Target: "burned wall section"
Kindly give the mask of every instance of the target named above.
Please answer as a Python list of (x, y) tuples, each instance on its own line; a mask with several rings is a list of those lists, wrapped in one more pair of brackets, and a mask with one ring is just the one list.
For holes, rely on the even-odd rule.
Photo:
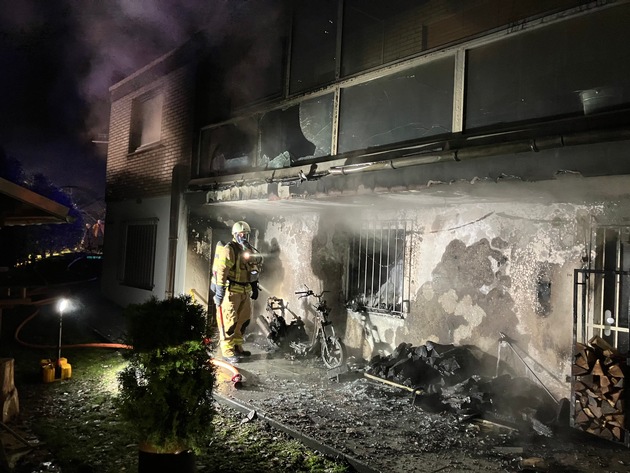
[[(496, 353), (500, 334), (504, 333), (516, 340), (543, 365), (552, 367), (559, 380), (568, 369), (572, 327), (572, 269), (580, 265), (584, 250), (583, 233), (577, 229), (577, 213), (589, 210), (577, 206), (563, 205), (498, 203), (477, 204), (425, 208), (420, 210), (409, 208), (371, 210), (367, 207), (350, 211), (343, 205), (318, 211), (259, 216), (261, 232), (258, 244), (265, 257), (261, 281), (264, 296), (277, 296), (287, 300), (290, 313), (310, 318), (309, 309), (294, 293), (307, 287), (317, 292), (328, 290), (327, 299), (333, 308), (332, 317), (343, 333), (347, 347), (365, 359), (379, 352), (389, 352), (400, 343), (422, 344), (429, 340), (446, 344), (472, 344), (489, 353)], [(411, 248), (406, 281), (410, 300), (408, 313), (402, 319), (372, 314), (356, 314), (345, 310), (344, 287), (348, 247), (352, 233), (362, 220), (407, 218), (414, 222), (410, 237)], [(546, 314), (541, 316), (540, 277), (543, 272), (552, 290), (545, 296)], [(258, 300), (257, 311), (265, 310)]]
[[(491, 355), (500, 355), (504, 367), (517, 376), (525, 376), (530, 369), (558, 399), (570, 396), (569, 374), (572, 355), (574, 270), (582, 268), (595, 257), (589, 241), (596, 225), (621, 225), (628, 222), (627, 176), (586, 178), (571, 174), (547, 181), (531, 182), (516, 180), (494, 182), (477, 180), (411, 188), (338, 188), (341, 182), (327, 178), (329, 191), (306, 198), (304, 190), (324, 188), (324, 182), (308, 182), (264, 199), (241, 200), (251, 193), (246, 185), (234, 192), (233, 210), (248, 208), (248, 216), (256, 220), (260, 232), (258, 246), (266, 256), (261, 279), (264, 297), (256, 301), (256, 314), (264, 313), (264, 301), (270, 294), (287, 300), (289, 313), (304, 317), (308, 325), (314, 318), (309, 306), (294, 294), (307, 286), (317, 292), (324, 290), (332, 311), (331, 316), (350, 354), (367, 360), (378, 354), (387, 355), (403, 342), (416, 346), (430, 342), (459, 346), (472, 345)], [(348, 259), (352, 239), (365, 221), (409, 221), (406, 231), (407, 250), (404, 271), (404, 309), (401, 314), (374, 313), (353, 310), (347, 303)], [(527, 363), (507, 349), (498, 350), (503, 336), (519, 345)], [(230, 206), (226, 192), (219, 195)]]
[[(550, 196), (535, 202), (497, 201), (434, 205), (423, 207), (413, 205), (414, 200), (396, 199), (395, 204), (383, 198), (383, 206), (367, 205), (357, 207), (328, 203), (315, 210), (300, 212), (283, 212), (281, 207), (262, 224), (259, 246), (267, 253), (261, 280), (265, 298), (271, 295), (284, 298), (288, 303), (289, 312), (303, 317), (308, 324), (312, 319), (310, 308), (293, 293), (308, 287), (317, 292), (327, 290), (326, 298), (333, 308), (332, 319), (342, 334), (349, 353), (367, 359), (377, 354), (391, 353), (401, 342), (417, 346), (432, 341), (440, 344), (473, 345), (487, 353), (496, 355), (502, 333), (517, 342), (539, 366), (549, 371), (537, 374), (562, 397), (568, 396), (569, 385), (564, 379), (570, 372), (572, 337), (573, 269), (581, 267), (586, 245), (582, 215), (598, 212), (598, 206), (558, 203)], [(409, 251), (404, 283), (408, 300), (406, 313), (399, 317), (370, 313), (358, 313), (346, 308), (345, 282), (350, 240), (363, 220), (383, 220), (407, 219), (413, 222), (408, 232)], [(517, 375), (525, 374), (523, 363), (504, 350), (502, 357)], [(258, 300), (258, 312), (265, 310)], [(545, 291), (541, 293), (541, 280)]]
[[(342, 331), (345, 323), (345, 308), (342, 291), (343, 273), (345, 269), (347, 245), (342, 214), (329, 213), (327, 219), (319, 212), (303, 212), (299, 214), (290, 214), (280, 217), (269, 215), (259, 246), (265, 258), (261, 279), (264, 299), (271, 296), (282, 298), (287, 305), (289, 314), (295, 317), (301, 317), (308, 326), (313, 321), (314, 313), (308, 301), (299, 299), (295, 292), (310, 289), (317, 293), (326, 291), (325, 298), (332, 308), (331, 317), (336, 326)], [(264, 309), (264, 300), (257, 303), (256, 309), (260, 311)]]
[[(411, 271), (412, 299), (410, 312), (394, 341), (418, 345), (430, 340), (441, 344), (474, 345), (489, 353), (497, 353), (499, 337), (504, 334), (517, 341), (531, 357), (549, 370), (539, 375), (555, 389), (567, 395), (569, 386), (564, 380), (570, 372), (570, 357), (572, 341), (572, 270), (581, 266), (586, 241), (579, 236), (584, 234), (577, 226), (579, 212), (590, 211), (579, 205), (546, 203), (512, 203), (465, 204), (454, 207), (432, 208), (418, 214), (418, 247)], [(512, 360), (514, 369), (524, 373), (524, 366), (517, 360)], [(547, 292), (541, 295), (540, 287), (541, 277), (545, 280)]]

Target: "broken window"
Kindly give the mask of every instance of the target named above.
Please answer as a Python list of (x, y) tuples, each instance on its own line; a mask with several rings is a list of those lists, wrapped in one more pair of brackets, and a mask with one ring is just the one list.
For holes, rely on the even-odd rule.
[(148, 219), (144, 220), (130, 221), (125, 223), (124, 246), (122, 254), (123, 263), (119, 266), (121, 270), (119, 277), (124, 285), (143, 289), (152, 290), (154, 286), (154, 274), (157, 228), (157, 219)]
[(630, 40), (630, 30), (627, 26), (630, 15), (630, 6), (623, 5), (534, 30), (469, 50), (467, 64), (467, 83), (465, 111), (466, 129), (493, 125), (499, 123), (511, 123), (546, 117), (585, 114), (627, 105), (630, 101), (630, 48), (610, 46), (628, 44)]
[(258, 133), (258, 123), (256, 118), (247, 118), (236, 122), (208, 129), (202, 130), (200, 147), (199, 160), (197, 167), (197, 176), (205, 176), (223, 171), (234, 171), (246, 169), (253, 167), (255, 163), (257, 137)]
[(347, 88), (342, 90), (340, 104), (339, 135), (338, 152), (344, 152), (447, 133), (452, 130), (452, 121), (454, 78), (454, 58), (451, 56), (412, 68), (401, 72)]
[(406, 311), (404, 310), (405, 298), (405, 272), (407, 264), (407, 222), (393, 221), (373, 221), (364, 223), (359, 234), (355, 235), (351, 242), (349, 254), (348, 277), (348, 299), (369, 312), (402, 317)]
[(133, 101), (132, 106), (131, 129), (129, 143), (129, 153), (134, 152), (151, 145), (159, 142), (161, 138), (162, 122), (162, 111), (164, 99), (163, 94), (157, 94), (153, 93), (144, 96)]
[(262, 115), (260, 122), (261, 146), (260, 165), (269, 168), (278, 168), (287, 167), (301, 160), (330, 155), (332, 138), (331, 128), (333, 109), (333, 95), (329, 94), (322, 97), (315, 97), (283, 110), (275, 110)]

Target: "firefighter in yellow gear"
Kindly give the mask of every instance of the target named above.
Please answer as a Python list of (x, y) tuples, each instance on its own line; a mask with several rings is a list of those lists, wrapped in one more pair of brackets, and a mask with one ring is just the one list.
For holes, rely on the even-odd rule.
[(212, 289), (214, 293), (213, 298), (217, 308), (216, 314), (220, 340), (220, 346), (223, 359), (231, 363), (239, 362), (242, 356), (250, 356), (251, 352), (243, 349), (243, 335), (251, 320), (252, 306), (251, 299), (255, 300), (258, 296), (258, 276), (261, 268), (262, 260), (259, 252), (249, 243), (250, 227), (245, 221), (238, 221), (232, 227), (233, 240), (226, 244), (218, 243), (215, 252), (212, 271)]

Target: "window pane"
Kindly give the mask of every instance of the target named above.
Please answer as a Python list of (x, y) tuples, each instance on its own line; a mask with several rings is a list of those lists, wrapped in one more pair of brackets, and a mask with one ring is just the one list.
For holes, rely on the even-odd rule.
[(609, 108), (628, 104), (630, 100), (630, 48), (626, 47), (630, 40), (630, 6), (624, 5), (552, 25), (469, 51), (466, 102), (466, 128), (470, 129), (499, 123), (511, 123), (545, 117), (590, 113)]
[(283, 80), (283, 62), (286, 37), (283, 29), (277, 26), (283, 22), (277, 18), (270, 25), (270, 20), (275, 16), (265, 13), (263, 17), (266, 21), (260, 23), (259, 27), (250, 29), (244, 34), (232, 37), (230, 45), (233, 49), (229, 61), (230, 69), (226, 71), (224, 86), (230, 98), (231, 108), (236, 109), (272, 97), (277, 96), (282, 92)]
[(349, 0), (345, 2), (342, 50), (342, 75), (348, 75), (374, 67), (421, 52), (423, 48), (423, 29), (422, 18), (413, 14), (420, 9), (416, 0), (392, 0), (385, 2), (378, 0)]
[(454, 58), (448, 57), (406, 71), (342, 90), (340, 105), (339, 152), (343, 152), (405, 141), (450, 132), (452, 128), (452, 109), (454, 81)]
[(588, 2), (584, 0), (548, 0), (544, 1), (528, 0), (467, 0), (463, 3), (441, 0), (431, 0), (419, 2), (414, 0), (390, 0), (386, 2), (378, 0), (345, 0), (343, 19), (344, 25), (342, 45), (342, 76), (349, 75), (385, 64), (448, 44), (452, 44), (500, 27), (517, 24), (526, 18), (530, 18), (573, 7)]
[(161, 123), (162, 115), (163, 95), (159, 95), (141, 103), (140, 108), (141, 132), (141, 139), (140, 146), (145, 145), (159, 141), (161, 137)]
[(574, 7), (583, 4), (590, 3), (586, 0), (469, 0), (465, 2), (452, 2), (441, 0), (434, 0), (426, 3), (420, 10), (424, 16), (426, 44), (426, 48), (430, 49), (464, 40), (488, 31), (509, 25), (513, 25), (518, 28), (521, 22), (528, 18), (533, 18)]
[(294, 0), (293, 34), (292, 43), (290, 82), (290, 93), (293, 94), (326, 84), (334, 80), (335, 74), (336, 41), (337, 27), (337, 0), (319, 0), (315, 2), (307, 0)]
[(275, 110), (262, 116), (260, 121), (261, 143), (261, 165), (270, 168), (277, 168), (286, 167), (296, 163), (301, 159), (306, 159), (318, 156), (329, 156), (331, 151), (331, 133), (333, 98), (332, 94), (321, 97), (316, 97), (284, 110)]
[(162, 111), (164, 99), (163, 94), (159, 94), (148, 97), (144, 97), (134, 100), (132, 107), (132, 119), (129, 144), (129, 152), (134, 152), (139, 148), (157, 142), (161, 139), (162, 117)]
[(234, 123), (202, 131), (199, 168), (199, 176), (206, 176), (212, 173), (225, 170), (231, 171), (250, 168), (254, 165), (258, 125), (256, 119), (250, 118)]
[[(263, 100), (279, 96), (283, 91), (284, 83), (287, 34), (285, 12), (283, 8), (279, 8), (277, 0), (258, 0), (254, 2), (248, 2), (247, 7), (234, 20), (229, 34), (211, 28), (208, 32), (208, 47), (203, 50), (205, 55), (199, 58), (197, 78), (196, 112), (200, 125), (205, 126), (223, 121), (233, 116), (238, 109)], [(222, 37), (220, 43), (217, 37)]]

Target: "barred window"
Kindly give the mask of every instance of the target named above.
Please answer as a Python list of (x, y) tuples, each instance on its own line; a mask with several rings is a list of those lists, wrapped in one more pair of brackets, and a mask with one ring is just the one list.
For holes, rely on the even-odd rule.
[(594, 236), (593, 246), (595, 258), (592, 263), (595, 274), (591, 275), (589, 283), (592, 291), (592, 315), (588, 318), (589, 330), (587, 341), (594, 335), (599, 336), (615, 347), (626, 353), (630, 348), (630, 289), (630, 257), (630, 228), (623, 226), (600, 226), (594, 229)]
[(154, 286), (154, 275), (156, 246), (157, 224), (157, 219), (150, 219), (146, 220), (142, 220), (126, 222), (125, 228), (123, 254), (122, 275), (121, 273), (122, 284), (129, 286), (143, 289), (152, 290)]
[(359, 234), (355, 235), (350, 245), (348, 272), (348, 299), (371, 312), (399, 317), (403, 317), (405, 302), (405, 276), (408, 264), (408, 253), (407, 249), (408, 221), (375, 221), (364, 223)]

